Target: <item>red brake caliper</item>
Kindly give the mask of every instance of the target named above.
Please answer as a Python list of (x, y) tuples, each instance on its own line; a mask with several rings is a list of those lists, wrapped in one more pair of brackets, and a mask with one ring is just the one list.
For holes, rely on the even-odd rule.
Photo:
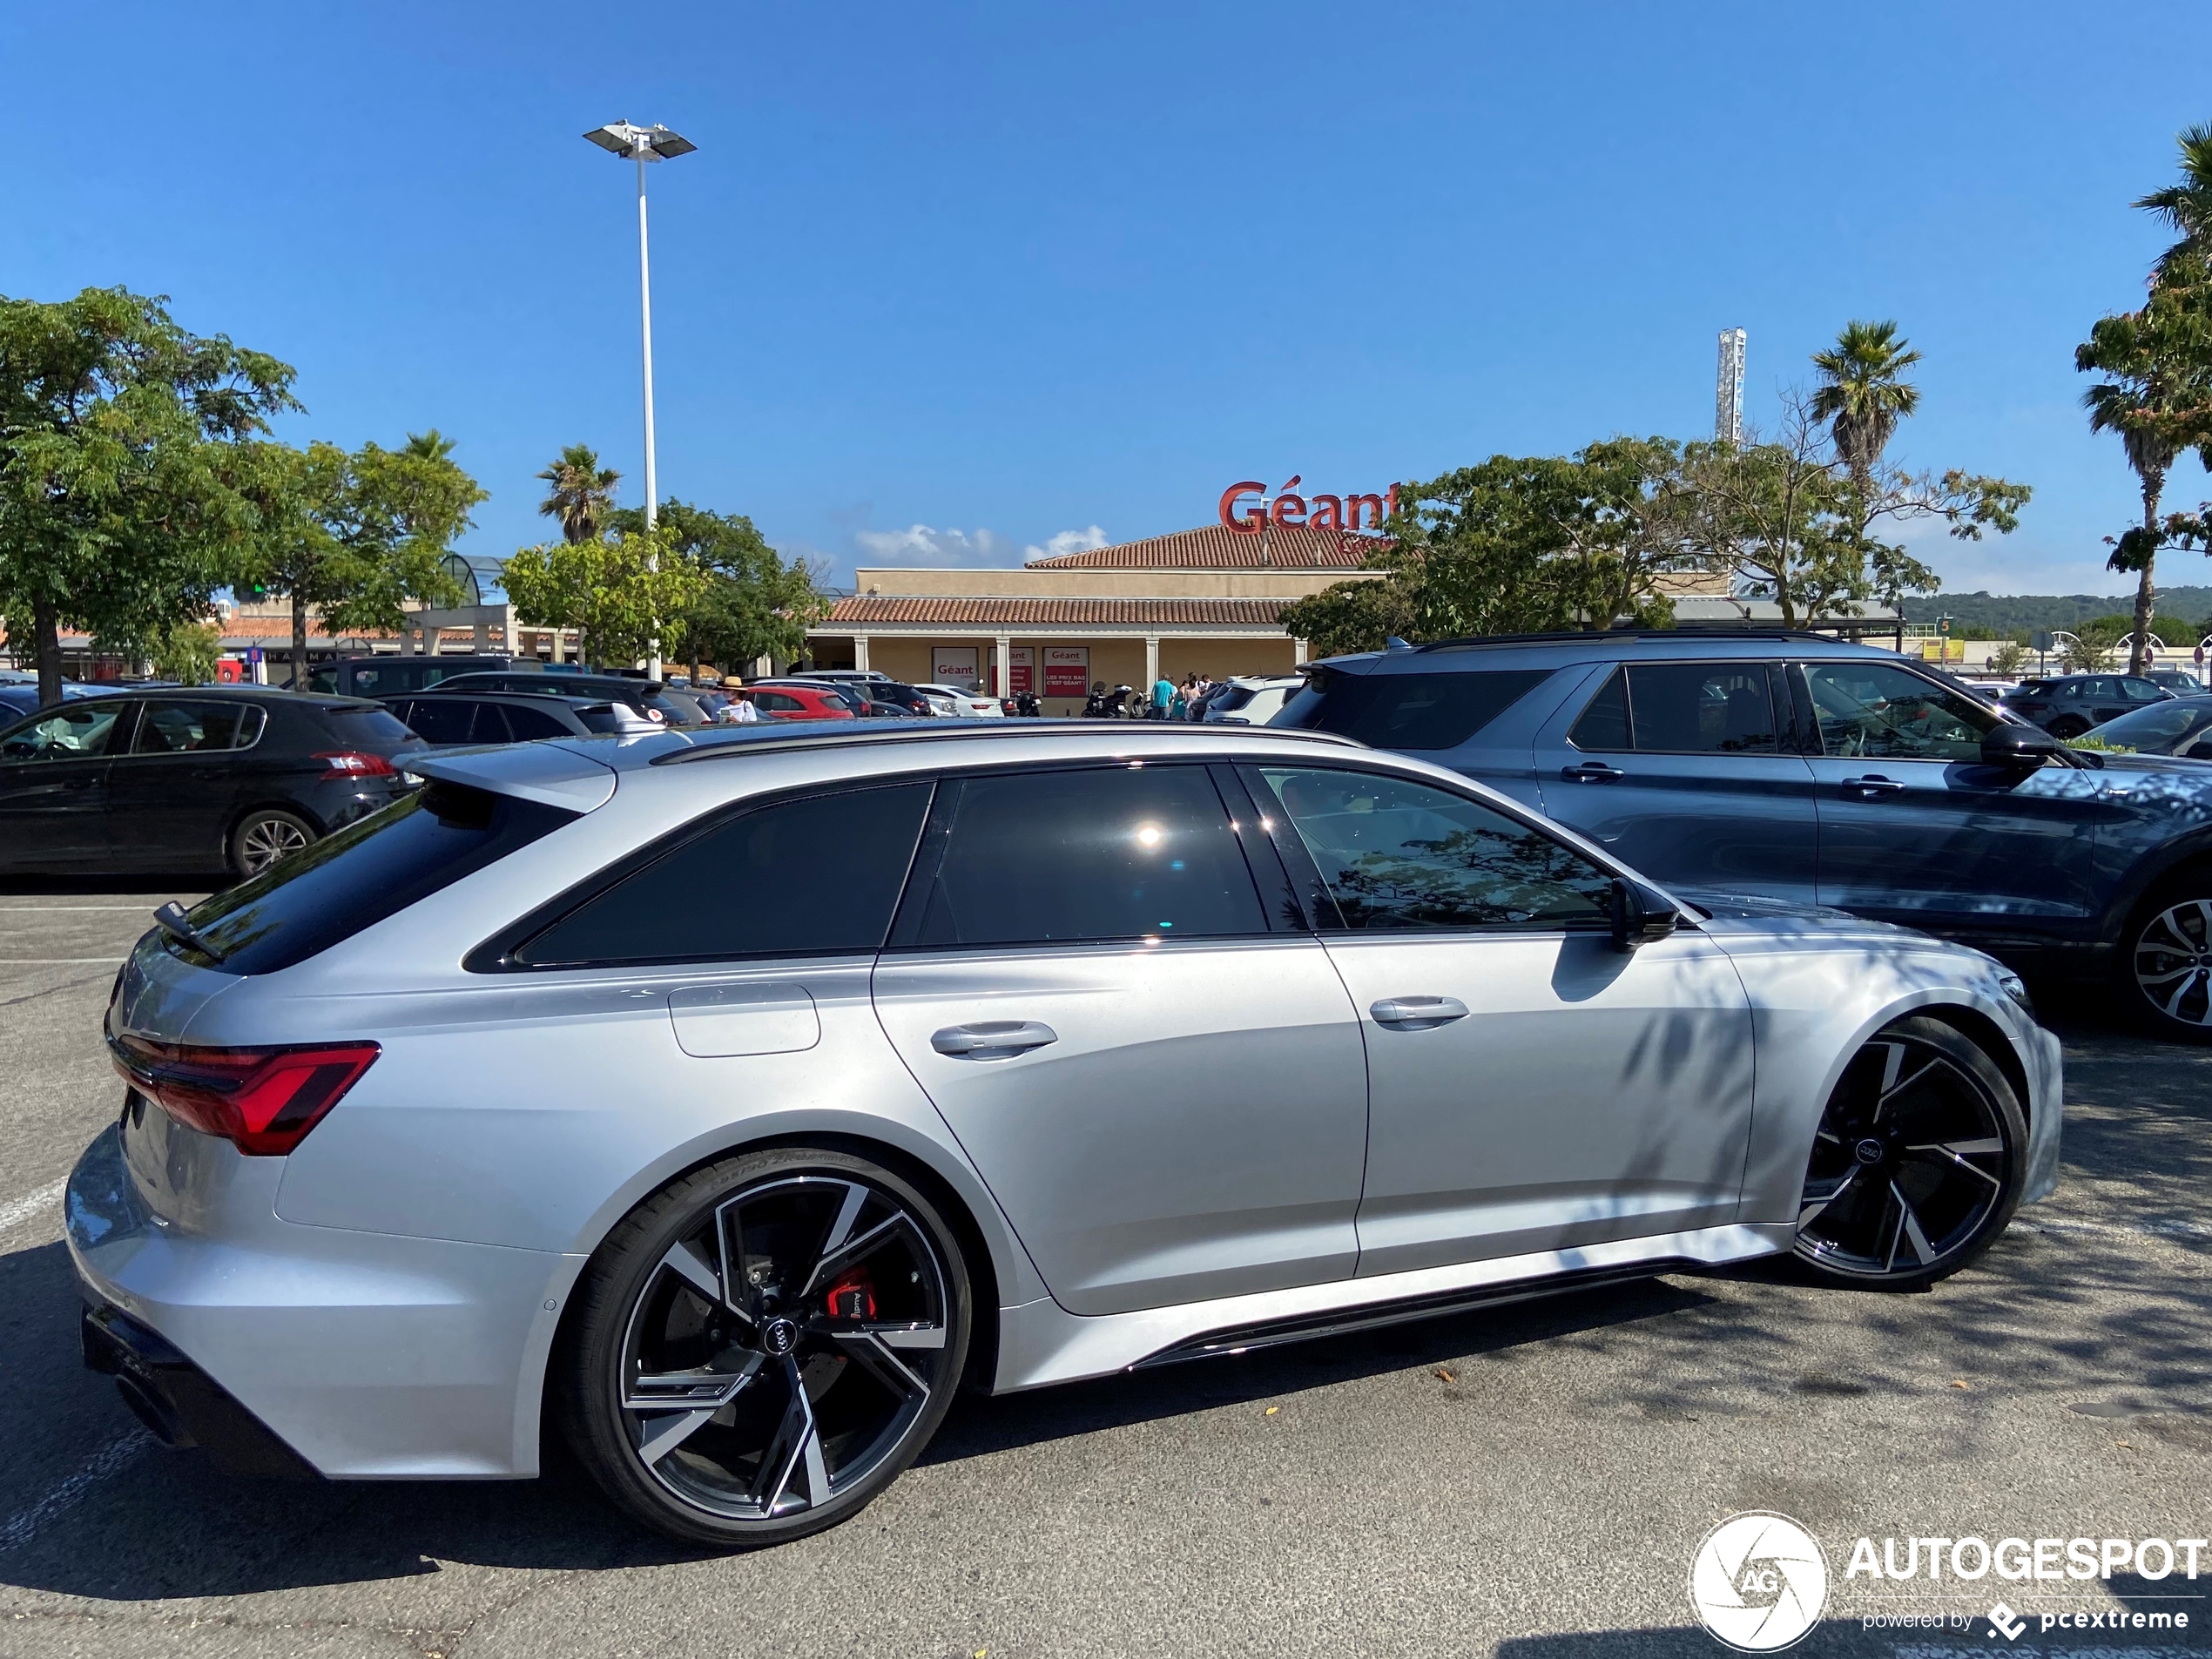
[(826, 1311), (832, 1318), (864, 1321), (875, 1318), (876, 1305), (872, 1280), (864, 1270), (855, 1270), (839, 1278), (829, 1288), (826, 1294)]

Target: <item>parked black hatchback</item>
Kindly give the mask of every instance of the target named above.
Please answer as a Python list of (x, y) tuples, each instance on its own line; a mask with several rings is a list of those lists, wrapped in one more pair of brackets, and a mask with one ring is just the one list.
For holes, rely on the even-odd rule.
[(405, 757), (426, 745), (377, 702), (261, 688), (206, 687), (137, 694), (126, 692), (51, 705), (0, 731), (0, 872), (202, 872), (223, 866), (246, 877), (399, 798), (415, 786), (402, 770)]

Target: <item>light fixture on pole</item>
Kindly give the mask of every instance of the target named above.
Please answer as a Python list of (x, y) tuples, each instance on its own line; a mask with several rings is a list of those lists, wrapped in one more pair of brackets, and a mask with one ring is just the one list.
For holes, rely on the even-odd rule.
[[(649, 531), (656, 526), (658, 501), (653, 406), (652, 365), (645, 174), (645, 163), (675, 158), (693, 152), (698, 146), (664, 126), (640, 127), (622, 119), (583, 135), (612, 154), (634, 159), (637, 164), (643, 369), (645, 522)], [(651, 644), (649, 671), (653, 678), (660, 678), (662, 664), (658, 637)]]

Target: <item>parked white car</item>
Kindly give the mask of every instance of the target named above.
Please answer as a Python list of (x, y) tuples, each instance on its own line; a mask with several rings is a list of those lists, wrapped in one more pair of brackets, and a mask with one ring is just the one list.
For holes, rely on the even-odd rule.
[(981, 692), (934, 683), (916, 685), (914, 688), (930, 698), (934, 707), (941, 698), (952, 705), (940, 710), (940, 713), (965, 717), (1002, 717), (1004, 711), (999, 699)]
[(1204, 722), (1263, 725), (1267, 725), (1288, 699), (1305, 683), (1304, 675), (1253, 677), (1231, 677), (1224, 688), (1207, 701), (1203, 718)]

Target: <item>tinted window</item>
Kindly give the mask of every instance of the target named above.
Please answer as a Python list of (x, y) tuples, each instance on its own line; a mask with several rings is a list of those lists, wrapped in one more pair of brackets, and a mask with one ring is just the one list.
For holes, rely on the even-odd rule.
[(745, 811), (684, 840), (587, 901), (512, 952), (515, 961), (532, 967), (799, 955), (880, 948), (889, 927), (930, 798), (932, 786), (923, 783), (804, 798)]
[(21, 723), (0, 735), (0, 761), (27, 762), (95, 758), (105, 754), (122, 718), (134, 705), (124, 699), (88, 698)]
[(475, 705), (467, 699), (454, 698), (427, 698), (415, 700), (411, 705), (408, 724), (415, 735), (432, 745), (463, 745), (471, 742), (472, 718)]
[(515, 740), (524, 741), (569, 735), (569, 729), (546, 711), (520, 706), (508, 706), (504, 711)]
[(2097, 739), (2109, 747), (2124, 747), (2155, 752), (2168, 752), (2212, 726), (2212, 708), (2200, 703), (2170, 700), (2121, 716), (2097, 730)]
[(752, 699), (757, 709), (764, 712), (801, 711), (805, 708), (797, 698), (772, 691), (754, 692)]
[(1220, 795), (1203, 767), (1144, 767), (1032, 772), (960, 783), (946, 850), (924, 909), (920, 943), (941, 946), (1230, 935), (1267, 931), (1261, 905)]
[(325, 705), (320, 711), (330, 718), (332, 734), (347, 744), (361, 747), (391, 751), (413, 746), (418, 742), (415, 733), (383, 706), (371, 705)]
[(259, 736), (266, 716), (260, 708), (248, 703), (155, 699), (146, 702), (131, 748), (133, 754), (169, 753), (232, 750), (249, 746)]
[(1608, 925), (1612, 877), (1578, 853), (1500, 812), (1431, 786), (1348, 771), (1262, 768), (1260, 773), (1314, 859), (1348, 928), (1372, 930), (1482, 927), (1547, 929)]
[(204, 902), (190, 914), (192, 924), (224, 956), (216, 965), (226, 972), (257, 974), (290, 967), (400, 911), (574, 819), (574, 813), (455, 785), (435, 781), (420, 792), (281, 860), (262, 874)]
[(1806, 670), (1824, 755), (1870, 759), (1925, 759), (1978, 762), (1982, 735), (2000, 723), (1997, 717), (1970, 700), (1902, 669), (1871, 662), (1809, 664)]
[(1569, 742), (1585, 752), (1625, 752), (1630, 748), (1626, 675), (1622, 670), (1615, 669), (1569, 732)]
[(1357, 675), (1329, 671), (1318, 674), (1271, 724), (1319, 730), (1352, 737), (1378, 747), (1406, 751), (1440, 751), (1458, 747), (1550, 675), (1549, 670), (1426, 673), (1370, 673)]
[(307, 677), (307, 686), (308, 690), (318, 692), (331, 693), (338, 691), (338, 671), (335, 668), (327, 667), (313, 671)]
[(1765, 664), (1636, 664), (1626, 669), (1633, 748), (1640, 752), (1680, 753), (1773, 754), (1778, 748)]
[(2134, 703), (2153, 703), (2162, 700), (2166, 694), (2159, 685), (2147, 679), (2130, 677), (2123, 679), (2121, 683), (2127, 698)]

